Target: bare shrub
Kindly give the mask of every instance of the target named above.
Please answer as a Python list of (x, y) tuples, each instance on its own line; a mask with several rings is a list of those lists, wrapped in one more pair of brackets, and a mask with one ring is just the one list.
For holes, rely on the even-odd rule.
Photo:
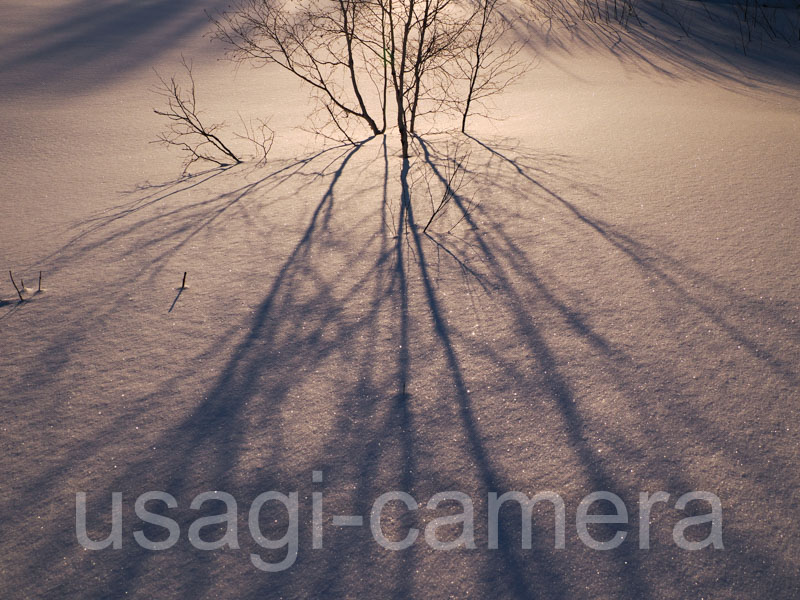
[(324, 2), (317, 0), (302, 0), (292, 5), (274, 0), (243, 0), (218, 17), (211, 17), (215, 27), (215, 36), (226, 43), (233, 58), (263, 64), (276, 64), (299, 78), (311, 87), (331, 123), (348, 141), (352, 141), (351, 120), (360, 121), (375, 136), (383, 131), (373, 116), (374, 107), (368, 108), (363, 89), (367, 80), (374, 79), (375, 57), (381, 47), (380, 40), (374, 40), (374, 32), (359, 26), (364, 21), (368, 21), (374, 10), (369, 3), (352, 0), (340, 0)]
[[(217, 134), (225, 127), (224, 123), (207, 124), (202, 121), (197, 105), (196, 86), (191, 63), (182, 57), (182, 65), (185, 72), (185, 82), (181, 83), (175, 74), (168, 79), (156, 73), (160, 83), (153, 91), (167, 100), (165, 109), (154, 109), (155, 113), (168, 119), (169, 123), (168, 129), (159, 134), (156, 141), (170, 147), (178, 148), (184, 155), (183, 173), (186, 174), (189, 168), (197, 162), (207, 162), (223, 167), (242, 162), (242, 158), (229, 147)], [(255, 147), (255, 158), (259, 164), (264, 164), (274, 141), (274, 132), (265, 120), (245, 122), (240, 116), (244, 134), (234, 133), (234, 137), (250, 142)]]
[(184, 174), (195, 163), (199, 161), (209, 162), (221, 166), (240, 163), (241, 159), (218, 137), (217, 133), (224, 125), (223, 123), (205, 124), (201, 121), (197, 106), (196, 88), (191, 63), (184, 58), (182, 64), (187, 76), (188, 85), (182, 85), (174, 75), (167, 80), (157, 73), (160, 83), (155, 92), (165, 98), (167, 105), (167, 109), (154, 109), (155, 113), (170, 120), (169, 128), (158, 135), (157, 141), (171, 147), (176, 147), (182, 151), (185, 156), (183, 168)]
[[(501, 17), (496, 10), (497, 0), (480, 0), (478, 10), (474, 18), (474, 25), (468, 33), (473, 37), (466, 42), (467, 52), (460, 53), (455, 62), (459, 75), (466, 83), (466, 91), (463, 95), (463, 100), (456, 98), (460, 101), (461, 125), (461, 132), (465, 134), (468, 115), (478, 107), (485, 108), (484, 100), (499, 93), (524, 74), (528, 64), (516, 60), (523, 47), (523, 43), (519, 41), (504, 44), (503, 42), (511, 28), (509, 22)], [(484, 112), (482, 116), (490, 116)]]
[(299, 0), (291, 4), (275, 0), (241, 0), (230, 9), (213, 19), (216, 37), (227, 44), (231, 59), (262, 64), (275, 64), (288, 71), (311, 87), (318, 102), (318, 114), (324, 118), (317, 132), (340, 141), (354, 143), (365, 135), (379, 135), (387, 129), (389, 98), (393, 98), (394, 114), (404, 157), (408, 159), (410, 138), (417, 130), (419, 120), (444, 113), (460, 116), (463, 130), (471, 109), (489, 95), (500, 92), (521, 72), (515, 60), (521, 46), (513, 44), (501, 50), (502, 38), (510, 27), (498, 18), (497, 0)]

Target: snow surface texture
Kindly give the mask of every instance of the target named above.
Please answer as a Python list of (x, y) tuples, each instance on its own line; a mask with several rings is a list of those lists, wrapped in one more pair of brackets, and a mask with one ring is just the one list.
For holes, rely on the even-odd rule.
[[(393, 135), (353, 147), (330, 148), (298, 130), (308, 111), (308, 91), (275, 69), (234, 68), (208, 40), (204, 9), (225, 8), (222, 1), (3, 0), (0, 4), (1, 263), (32, 290), (20, 304), (9, 279), (0, 284), (0, 447), (0, 586), (3, 597), (276, 598), (282, 597), (484, 598), (794, 598), (800, 588), (799, 380), (800, 90), (796, 50), (767, 39), (742, 54), (736, 38), (694, 19), (692, 36), (658, 11), (644, 13), (645, 26), (623, 34), (604, 27), (532, 23), (525, 32), (534, 69), (495, 103), (499, 122), (473, 121), (461, 148), (472, 151), (459, 197), (474, 204), (467, 220), (453, 207), (426, 232), (395, 237), (400, 201), (400, 159)], [(215, 121), (272, 115), (277, 138), (267, 167), (246, 164), (179, 178), (181, 158), (150, 142), (164, 126), (153, 112), (155, 74), (176, 72), (182, 53), (194, 60), (200, 105)], [(476, 548), (434, 552), (421, 539), (402, 553), (383, 550), (364, 528), (333, 527), (331, 515), (366, 515), (378, 494), (403, 489), (422, 503), (439, 491), (461, 490), (476, 502)], [(247, 509), (257, 493), (271, 490), (300, 492), (300, 554), (292, 569), (270, 575), (252, 567), (249, 555), (260, 550), (247, 531)], [(500, 549), (487, 550), (486, 493), (510, 491), (559, 493), (567, 504), (567, 548), (555, 550), (551, 509), (534, 510), (533, 549), (519, 549), (519, 510), (503, 511)], [(604, 489), (622, 496), (631, 514), (628, 538), (616, 551), (591, 551), (575, 536), (574, 513), (583, 496)], [(673, 509), (676, 498), (690, 490), (710, 490), (722, 499), (725, 550), (686, 551), (674, 545), (671, 528), (688, 513)], [(241, 549), (201, 552), (185, 540), (190, 522), (220, 509), (188, 510), (192, 497), (205, 490), (226, 490), (238, 499)], [(133, 540), (135, 497), (149, 490), (167, 490), (180, 504), (165, 513), (180, 522), (182, 541), (165, 552), (144, 551)], [(121, 550), (86, 551), (75, 540), (75, 493), (88, 493), (90, 535), (108, 535), (111, 491), (124, 493), (124, 544)], [(652, 510), (651, 550), (638, 550), (638, 493), (670, 492), (671, 502)], [(393, 540), (449, 510), (387, 511), (383, 526)], [(435, 135), (416, 147), (411, 178), (429, 163), (440, 166), (453, 138)], [(310, 548), (311, 492), (325, 493), (325, 548)], [(416, 222), (427, 222), (431, 204), (412, 188)], [(312, 470), (324, 471), (324, 484), (312, 484)], [(41, 269), (46, 292), (33, 295)], [(189, 289), (177, 293), (185, 270)], [(144, 528), (155, 539), (165, 530)]]

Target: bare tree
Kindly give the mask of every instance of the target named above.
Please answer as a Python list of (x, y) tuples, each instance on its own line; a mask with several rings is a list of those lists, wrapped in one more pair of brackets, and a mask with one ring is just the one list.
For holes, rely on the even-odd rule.
[(371, 14), (367, 3), (357, 0), (303, 0), (290, 6), (276, 0), (243, 0), (218, 17), (212, 17), (216, 37), (228, 44), (231, 56), (238, 60), (248, 60), (263, 64), (275, 64), (285, 69), (312, 87), (333, 125), (347, 141), (354, 142), (347, 121), (355, 119), (365, 124), (374, 136), (382, 133), (368, 106), (362, 88), (365, 84), (364, 77), (374, 80), (375, 61), (372, 57), (380, 46), (374, 39), (362, 37), (359, 24)]
[(524, 73), (527, 65), (516, 59), (523, 46), (520, 41), (502, 44), (502, 40), (512, 27), (496, 10), (497, 0), (480, 0), (475, 20), (475, 26), (471, 28), (472, 38), (468, 43), (469, 51), (459, 55), (457, 63), (460, 71), (467, 84), (467, 88), (461, 110), (461, 132), (465, 133), (467, 119), (475, 104), (480, 104), (487, 98), (501, 92)]
[(451, 101), (457, 81), (457, 61), (461, 55), (469, 50), (470, 30), (474, 23), (477, 12), (474, 6), (450, 0), (383, 0), (382, 7), (388, 14), (391, 55), (391, 86), (395, 93), (398, 125), (404, 157), (408, 157), (408, 143), (409, 135), (416, 133), (417, 119), (422, 116), (452, 110)]
[(184, 57), (181, 62), (187, 74), (188, 86), (184, 87), (174, 75), (168, 80), (157, 74), (161, 84), (154, 91), (166, 99), (167, 109), (153, 109), (156, 114), (166, 117), (170, 122), (168, 130), (159, 134), (157, 141), (166, 145), (179, 148), (185, 154), (184, 173), (195, 163), (199, 161), (210, 162), (219, 166), (241, 163), (241, 159), (218, 137), (217, 132), (224, 124), (220, 123), (208, 125), (202, 122), (197, 109), (196, 88), (191, 65)]
[[(339, 140), (354, 143), (362, 131), (376, 136), (386, 131), (389, 91), (393, 95), (396, 123), (404, 157), (408, 159), (410, 137), (415, 133), (419, 118), (444, 112), (461, 116), (463, 130), (472, 105), (490, 94), (500, 92), (518, 73), (512, 66), (519, 47), (498, 51), (502, 35), (509, 27), (495, 18), (497, 0), (312, 0), (300, 0), (291, 4), (275, 0), (241, 0), (230, 9), (212, 20), (216, 26), (216, 37), (227, 43), (231, 58), (281, 66), (314, 89), (325, 120)], [(465, 61), (467, 55), (475, 57)]]

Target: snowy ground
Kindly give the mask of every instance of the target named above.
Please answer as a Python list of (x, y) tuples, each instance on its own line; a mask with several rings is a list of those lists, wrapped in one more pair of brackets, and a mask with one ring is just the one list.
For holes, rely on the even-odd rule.
[[(472, 151), (461, 196), (477, 205), (461, 223), (456, 206), (425, 234), (396, 237), (401, 165), (393, 135), (353, 148), (329, 148), (297, 129), (307, 112), (307, 92), (278, 71), (234, 69), (206, 37), (204, 9), (224, 8), (223, 1), (0, 1), (1, 266), (32, 289), (21, 305), (6, 273), (0, 284), (0, 446), (0, 588), (4, 597), (221, 597), (794, 598), (800, 588), (800, 496), (798, 403), (800, 399), (800, 209), (800, 72), (797, 51), (768, 43), (743, 56), (732, 38), (694, 24), (693, 37), (653, 13), (644, 32), (619, 37), (599, 27), (526, 31), (535, 68), (496, 104), (503, 121), (476, 123), (461, 147)], [(242, 115), (272, 115), (277, 137), (268, 166), (244, 165), (180, 178), (180, 158), (151, 142), (162, 127), (153, 110), (154, 69), (175, 72), (181, 53), (192, 57), (204, 110), (232, 122)], [(439, 491), (460, 490), (476, 502), (475, 549), (432, 551), (422, 537), (406, 551), (383, 550), (365, 528), (334, 527), (332, 515), (367, 515), (376, 497), (391, 490), (405, 490), (422, 504)], [(258, 547), (247, 530), (247, 510), (259, 492), (300, 493), (298, 562), (282, 573), (264, 573), (250, 564), (250, 553), (282, 558)], [(534, 510), (533, 548), (521, 550), (519, 510), (502, 511), (500, 549), (487, 550), (487, 492), (557, 492), (567, 504), (566, 549), (554, 549), (552, 509)], [(591, 550), (576, 535), (574, 514), (582, 497), (603, 489), (620, 495), (631, 514), (628, 537), (615, 551)], [(239, 502), (239, 550), (198, 551), (185, 536), (196, 516), (220, 511), (188, 509), (196, 493), (209, 490), (229, 491)], [(673, 542), (673, 526), (690, 513), (673, 508), (681, 493), (711, 491), (722, 500), (724, 549), (683, 550)], [(180, 523), (181, 540), (168, 551), (144, 551), (134, 541), (136, 497), (149, 490), (167, 490), (180, 504), (164, 513)], [(87, 492), (91, 537), (108, 535), (111, 492), (123, 492), (123, 548), (84, 551), (75, 535), (75, 493)], [(395, 541), (449, 510), (402, 511), (394, 504), (384, 514), (384, 528)], [(668, 491), (671, 501), (653, 508), (650, 550), (639, 549), (639, 492)], [(311, 495), (324, 491), (324, 548), (311, 548)], [(419, 146), (412, 167), (440, 161), (450, 140), (439, 135)], [(426, 222), (431, 210), (422, 194), (414, 196), (415, 220)], [(285, 531), (285, 513), (275, 509), (275, 538)], [(311, 484), (313, 470), (324, 471), (324, 484)], [(709, 531), (701, 525), (689, 538), (703, 540)], [(166, 534), (156, 526), (144, 528), (153, 539)], [(34, 295), (40, 269), (46, 291)], [(177, 293), (184, 270), (190, 289)]]

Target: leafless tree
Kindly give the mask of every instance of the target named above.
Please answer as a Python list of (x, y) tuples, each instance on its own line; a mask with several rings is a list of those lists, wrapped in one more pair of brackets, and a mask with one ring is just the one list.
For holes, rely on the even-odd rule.
[(458, 69), (466, 83), (466, 89), (461, 107), (461, 131), (465, 134), (468, 115), (476, 104), (482, 104), (485, 99), (499, 93), (524, 73), (527, 65), (516, 59), (523, 46), (521, 42), (502, 43), (512, 26), (496, 10), (497, 0), (479, 0), (479, 6), (475, 19), (475, 25), (470, 31), (472, 38), (467, 42), (468, 52), (460, 53), (456, 62)]
[(279, 65), (299, 78), (315, 91), (323, 115), (338, 139), (352, 143), (363, 133), (378, 135), (386, 131), (388, 100), (391, 91), (403, 156), (408, 159), (410, 141), (421, 118), (443, 112), (454, 113), (462, 117), (462, 131), (473, 104), (503, 89), (513, 78), (517, 45), (498, 52), (502, 36), (509, 29), (496, 16), (497, 0), (298, 0), (290, 4), (275, 0), (239, 0), (231, 9), (212, 19), (216, 27), (216, 37), (227, 43), (232, 59)]
[(221, 166), (240, 163), (241, 159), (218, 137), (217, 132), (225, 124), (219, 123), (209, 125), (202, 123), (197, 107), (196, 89), (191, 63), (184, 58), (182, 64), (186, 72), (188, 85), (182, 85), (174, 75), (168, 79), (158, 74), (160, 84), (154, 91), (166, 99), (167, 109), (154, 109), (154, 113), (167, 118), (170, 122), (168, 130), (159, 134), (157, 141), (166, 145), (179, 148), (186, 156), (183, 167), (184, 173), (195, 163), (199, 161), (209, 162)]
[(373, 116), (374, 108), (369, 108), (362, 89), (368, 80), (375, 81), (375, 55), (381, 45), (358, 26), (372, 14), (367, 4), (359, 0), (301, 0), (291, 5), (275, 0), (242, 0), (230, 10), (213, 19), (216, 37), (228, 44), (232, 57), (264, 64), (277, 64), (311, 86), (332, 124), (347, 141), (354, 141), (348, 122), (354, 119), (365, 124), (373, 135), (381, 134), (386, 124), (381, 127)]
[[(191, 63), (182, 57), (182, 65), (185, 72), (185, 83), (181, 83), (178, 77), (174, 75), (167, 79), (157, 73), (159, 83), (154, 92), (166, 99), (166, 109), (153, 109), (155, 113), (168, 119), (169, 125), (167, 130), (159, 134), (156, 141), (171, 147), (175, 147), (182, 151), (185, 156), (183, 171), (184, 175), (195, 162), (209, 162), (221, 167), (242, 162), (239, 154), (234, 152), (219, 136), (224, 123), (207, 124), (202, 121), (197, 106), (196, 86)], [(254, 146), (258, 164), (265, 163), (274, 140), (274, 132), (265, 120), (259, 120), (246, 122), (240, 117), (244, 133), (232, 133), (234, 137), (248, 142)]]
[(416, 133), (418, 118), (448, 110), (455, 83), (455, 63), (460, 55), (467, 50), (465, 43), (469, 29), (474, 21), (475, 9), (467, 5), (458, 3), (454, 0), (379, 0), (389, 24), (387, 41), (390, 49), (390, 75), (391, 87), (394, 91), (398, 129), (404, 157), (408, 157), (409, 137)]

